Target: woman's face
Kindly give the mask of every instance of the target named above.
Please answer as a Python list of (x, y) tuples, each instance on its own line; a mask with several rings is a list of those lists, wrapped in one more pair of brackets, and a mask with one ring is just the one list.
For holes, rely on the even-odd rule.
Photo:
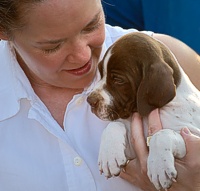
[(104, 31), (104, 16), (100, 0), (47, 0), (32, 6), (26, 17), (27, 19), (27, 23), (25, 27), (22, 31), (18, 31), (14, 33), (13, 45), (18, 55), (18, 58), (21, 66), (26, 65), (28, 69), (24, 69), (29, 78), (36, 80), (36, 83), (45, 84), (58, 87), (71, 88), (83, 88), (89, 85), (93, 79), (96, 71), (98, 62), (105, 36)]

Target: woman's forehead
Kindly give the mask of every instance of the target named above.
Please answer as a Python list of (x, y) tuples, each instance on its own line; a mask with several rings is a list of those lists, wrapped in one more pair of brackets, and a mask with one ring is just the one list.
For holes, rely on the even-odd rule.
[(76, 22), (83, 19), (84, 18), (88, 18), (92, 17), (101, 5), (100, 1), (94, 0), (47, 0), (42, 3), (36, 4), (34, 8), (30, 10), (30, 16), (29, 14), (30, 19), (38, 19), (42, 21), (48, 19), (49, 17), (52, 22), (68, 22), (73, 23), (71, 22)]
[(48, 9), (51, 10), (51, 9), (55, 10), (51, 13), (57, 13), (65, 11), (63, 10), (68, 10), (71, 14), (74, 11), (79, 11), (81, 13), (80, 11), (84, 11), (83, 10), (88, 8), (89, 7), (95, 6), (95, 4), (101, 4), (101, 0), (67, 0), (46, 0), (42, 1), (38, 2), (40, 3), (32, 4), (32, 5), (37, 7), (41, 10), (45, 10), (44, 11)]
[(47, 0), (43, 2), (35, 5), (34, 4), (34, 8), (29, 11), (27, 18), (27, 23), (24, 32), (39, 40), (40, 36), (42, 40), (46, 34), (47, 38), (49, 37), (55, 39), (70, 37), (74, 33), (78, 32), (94, 19), (98, 13), (102, 11), (101, 3), (100, 0)]

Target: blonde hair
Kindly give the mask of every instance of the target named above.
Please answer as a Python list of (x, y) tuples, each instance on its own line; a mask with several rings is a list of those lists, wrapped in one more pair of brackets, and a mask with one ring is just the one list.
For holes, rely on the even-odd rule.
[(26, 16), (28, 12), (32, 7), (31, 5), (44, 1), (45, 0), (0, 0), (0, 32), (5, 34), (7, 37), (11, 38), (14, 30), (18, 30), (24, 27), (26, 22)]

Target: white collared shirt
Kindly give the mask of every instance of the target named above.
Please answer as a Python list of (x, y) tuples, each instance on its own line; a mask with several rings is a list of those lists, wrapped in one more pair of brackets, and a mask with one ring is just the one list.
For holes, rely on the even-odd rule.
[[(123, 191), (139, 191), (139, 189), (118, 177), (107, 179), (99, 173), (97, 161), (100, 141), (102, 132), (106, 126), (108, 122), (102, 121), (92, 114), (89, 106), (86, 101), (86, 97), (98, 79), (94, 80), (93, 84), (89, 88), (79, 95), (75, 95), (67, 107), (64, 118), (64, 131), (53, 118), (46, 107), (34, 92), (27, 78), (17, 62), (15, 56), (6, 41), (1, 41), (0, 44), (0, 140), (0, 191)], [(128, 32), (119, 28), (113, 28), (106, 25), (106, 41), (105, 41), (102, 55), (113, 42), (122, 35)]]

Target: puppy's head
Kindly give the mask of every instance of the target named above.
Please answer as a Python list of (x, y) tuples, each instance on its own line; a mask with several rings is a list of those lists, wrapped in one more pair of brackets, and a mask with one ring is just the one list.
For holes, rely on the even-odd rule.
[(174, 98), (176, 93), (175, 87), (180, 82), (180, 72), (176, 61), (169, 50), (161, 43), (149, 36), (142, 33), (131, 33), (124, 36), (117, 41), (109, 48), (101, 62), (99, 64), (99, 70), (101, 75), (101, 79), (88, 97), (87, 101), (91, 106), (93, 114), (94, 113), (100, 118), (104, 120), (115, 120), (119, 118), (125, 119), (129, 117), (133, 112), (138, 111), (143, 116), (148, 115), (153, 109), (162, 107)]

